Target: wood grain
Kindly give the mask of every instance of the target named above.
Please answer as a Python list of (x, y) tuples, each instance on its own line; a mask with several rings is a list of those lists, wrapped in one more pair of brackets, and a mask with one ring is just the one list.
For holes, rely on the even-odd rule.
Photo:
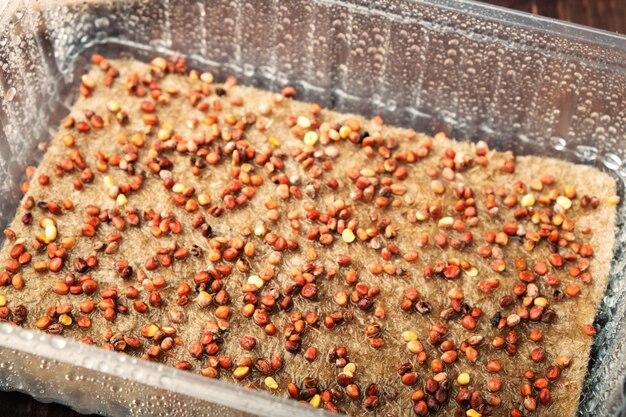
[[(564, 20), (613, 32), (626, 34), (626, 0), (484, 0), (485, 2), (535, 14)], [(76, 417), (80, 415), (69, 408), (55, 403), (49, 404), (39, 403), (31, 397), (21, 393), (11, 392), (0, 392), (0, 416), (56, 417)]]

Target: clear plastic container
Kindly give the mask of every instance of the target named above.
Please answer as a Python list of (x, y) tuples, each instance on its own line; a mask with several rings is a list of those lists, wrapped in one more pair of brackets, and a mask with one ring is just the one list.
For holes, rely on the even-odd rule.
[[(184, 53), (192, 67), (211, 69), (219, 75), (236, 74), (242, 83), (272, 90), (288, 83), (298, 86), (302, 98), (344, 111), (381, 115), (389, 122), (426, 131), (445, 129), (456, 138), (485, 139), (495, 148), (552, 156), (600, 167), (618, 179), (622, 198), (626, 173), (626, 38), (616, 35), (466, 1), (440, 0), (241, 0), (59, 1), (0, 1), (0, 195), (0, 228), (9, 222), (20, 197), (19, 186), (26, 165), (35, 164), (42, 155), (37, 144), (48, 140), (72, 101), (75, 87), (92, 51), (111, 57), (125, 56), (146, 59), (158, 54)], [(0, 329), (0, 389), (26, 391), (41, 400), (63, 402), (82, 412), (96, 412), (114, 416), (137, 415), (234, 415), (301, 416), (321, 414), (289, 401), (44, 334), (2, 325)], [(580, 415), (616, 415), (622, 409), (624, 376), (626, 369), (626, 306), (624, 282), (626, 234), (624, 204), (620, 205), (619, 230), (609, 289), (595, 323), (601, 328), (594, 347)]]

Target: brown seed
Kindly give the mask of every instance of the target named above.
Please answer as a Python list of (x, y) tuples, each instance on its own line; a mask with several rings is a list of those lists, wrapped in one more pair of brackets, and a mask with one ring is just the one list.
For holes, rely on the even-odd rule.
[(401, 378), (401, 382), (405, 385), (414, 385), (417, 381), (417, 373), (415, 372), (409, 372), (404, 374)]
[(62, 281), (57, 281), (53, 286), (53, 287), (52, 291), (57, 294), (61, 295), (65, 295), (69, 293), (69, 288), (67, 284), (66, 283)]
[(256, 341), (254, 337), (246, 335), (247, 336), (243, 336), (240, 340), (240, 344), (243, 349), (249, 351), (253, 349), (256, 345)]
[(303, 355), (306, 360), (310, 362), (312, 362), (316, 360), (318, 355), (318, 351), (317, 348), (313, 347), (308, 347), (310, 348), (307, 348)]
[(449, 351), (443, 353), (441, 357), (441, 359), (444, 363), (448, 364), (452, 364), (453, 363), (457, 360), (458, 356), (458, 355), (457, 351), (453, 350), (449, 350)]
[(318, 292), (318, 288), (315, 284), (311, 283), (307, 283), (302, 287), (301, 294), (304, 298), (310, 299), (314, 298), (317, 294)]

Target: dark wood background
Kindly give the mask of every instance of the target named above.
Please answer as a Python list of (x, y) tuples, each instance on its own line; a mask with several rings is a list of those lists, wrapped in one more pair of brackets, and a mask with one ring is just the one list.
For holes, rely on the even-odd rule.
[[(486, 2), (536, 14), (569, 21), (610, 31), (626, 34), (626, 0), (483, 0)], [(20, 393), (8, 392), (10, 393), (0, 392), (0, 416), (65, 417), (76, 417), (80, 415), (67, 407), (55, 403), (49, 404), (39, 403), (29, 396)]]

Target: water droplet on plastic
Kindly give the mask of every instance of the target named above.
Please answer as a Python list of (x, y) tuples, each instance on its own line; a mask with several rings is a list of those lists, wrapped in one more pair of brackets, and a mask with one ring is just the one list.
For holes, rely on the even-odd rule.
[(564, 150), (566, 147), (567, 143), (565, 139), (561, 137), (553, 137), (549, 139), (552, 146), (555, 150), (560, 151)]
[(612, 153), (606, 153), (603, 159), (603, 162), (606, 167), (611, 170), (617, 170), (622, 164), (622, 160), (616, 155)]
[(595, 147), (583, 145), (578, 145), (575, 150), (575, 155), (582, 161), (588, 161), (586, 162), (594, 161), (597, 157), (598, 150)]
[(9, 102), (10, 102), (15, 98), (17, 91), (15, 88), (16, 87), (10, 87), (7, 91), (5, 97), (5, 99)]
[(109, 19), (105, 17), (101, 17), (103, 18), (99, 18), (94, 21), (95, 25), (96, 28), (100, 29), (108, 27), (110, 22), (109, 23)]

